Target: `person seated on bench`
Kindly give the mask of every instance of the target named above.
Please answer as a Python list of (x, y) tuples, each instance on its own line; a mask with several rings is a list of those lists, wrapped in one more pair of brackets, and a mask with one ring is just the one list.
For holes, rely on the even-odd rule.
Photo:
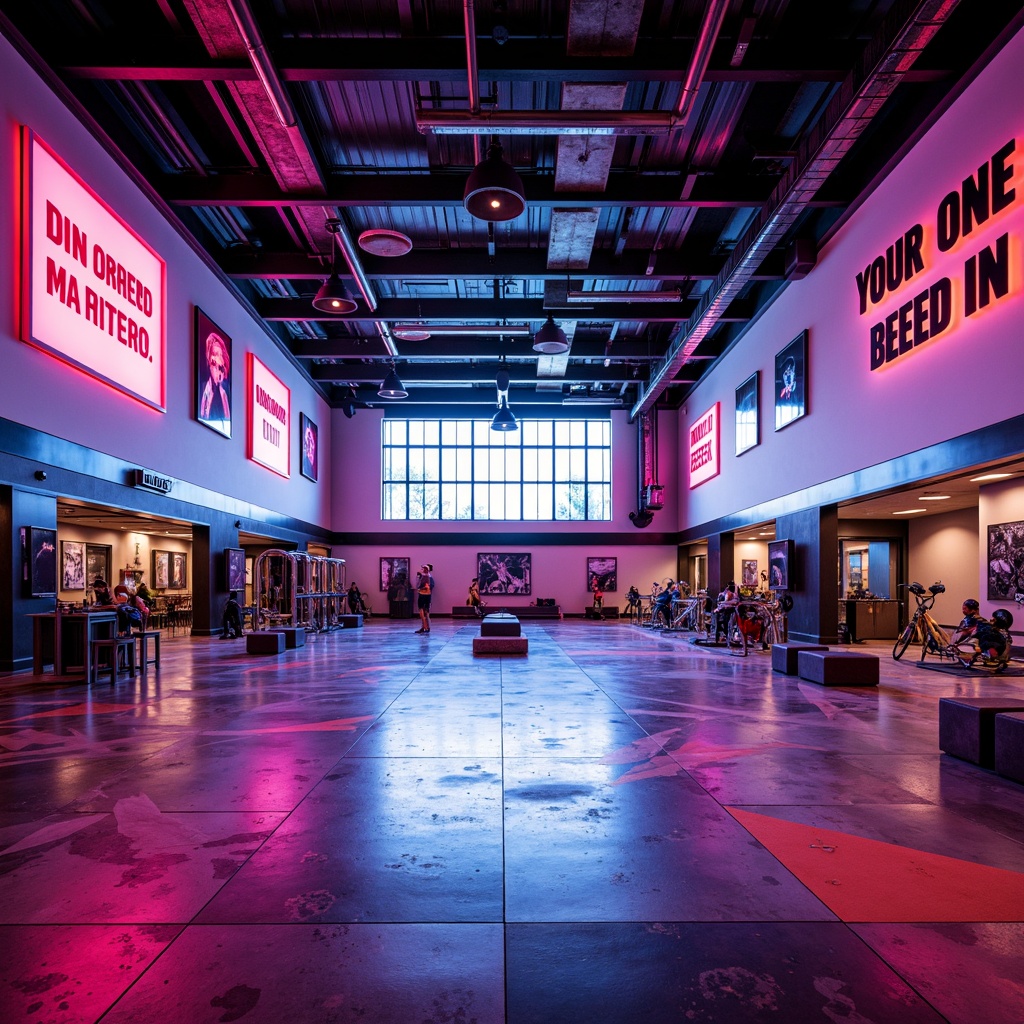
[(362, 597), (361, 592), (357, 586), (356, 582), (353, 581), (347, 592), (347, 603), (350, 614), (359, 614), (362, 610)]
[(225, 605), (222, 617), (222, 630), (221, 639), (231, 639), (241, 637), (243, 633), (243, 629), (240, 606), (237, 599), (238, 591), (231, 591), (228, 600)]
[(482, 603), (479, 590), (479, 577), (474, 577), (469, 585), (466, 605), (473, 608), (477, 617), (482, 617)]

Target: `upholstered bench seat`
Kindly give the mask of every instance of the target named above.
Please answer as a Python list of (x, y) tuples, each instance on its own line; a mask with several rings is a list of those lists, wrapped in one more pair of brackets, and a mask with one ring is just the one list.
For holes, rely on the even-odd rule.
[(359, 628), (363, 627), (363, 614), (345, 614), (337, 616), (337, 623), (339, 627), (344, 629)]
[(595, 608), (587, 605), (584, 609), (584, 617), (587, 619), (618, 619), (620, 615), (620, 610), (618, 606), (610, 605), (600, 609)]
[(482, 636), (473, 638), (473, 656), (488, 655), (509, 655), (528, 654), (528, 641), (527, 637), (499, 636)]
[(451, 613), (452, 618), (478, 618), (477, 609), (472, 606), (459, 605), (457, 606), (452, 606)]
[(850, 687), (877, 686), (879, 682), (879, 658), (875, 655), (861, 652), (813, 651), (798, 651), (798, 674), (801, 679), (825, 686), (845, 686)]
[(485, 616), (481, 623), (481, 637), (521, 637), (521, 624), (516, 616), (506, 613), (496, 613)]
[(994, 743), (994, 765), (996, 773), (1024, 784), (1024, 713), (1015, 713), (998, 713), (995, 718)]
[(995, 725), (997, 715), (1009, 712), (1024, 712), (1024, 700), (1004, 697), (952, 697), (939, 699), (939, 746), (945, 753), (989, 769), (994, 769), (995, 751)]
[(270, 632), (280, 633), (285, 637), (285, 649), (293, 649), (305, 646), (306, 642), (306, 631), (304, 627), (284, 627), (270, 630)]
[(828, 646), (794, 642), (783, 642), (773, 644), (771, 648), (771, 661), (773, 670), (784, 674), (793, 675), (798, 675), (798, 655), (800, 651), (829, 651)]
[(246, 634), (246, 650), (248, 654), (281, 654), (285, 648), (285, 638), (282, 632), (258, 631)]

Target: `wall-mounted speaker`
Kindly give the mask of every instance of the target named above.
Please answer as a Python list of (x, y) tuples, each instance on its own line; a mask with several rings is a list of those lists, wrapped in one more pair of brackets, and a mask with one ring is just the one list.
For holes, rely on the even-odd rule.
[(815, 268), (817, 251), (815, 241), (808, 239), (797, 239), (787, 247), (785, 257), (785, 275), (788, 280), (798, 280), (806, 277)]

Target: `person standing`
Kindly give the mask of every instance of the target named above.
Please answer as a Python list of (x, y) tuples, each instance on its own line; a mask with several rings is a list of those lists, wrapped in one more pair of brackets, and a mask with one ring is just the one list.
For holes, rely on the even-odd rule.
[(237, 591), (231, 591), (228, 600), (225, 605), (222, 617), (222, 632), (221, 639), (227, 639), (240, 638), (243, 634), (243, 625)]
[(593, 608), (598, 617), (603, 619), (603, 606), (604, 594), (600, 586), (598, 579), (595, 577), (592, 582), (593, 604)]
[(425, 634), (430, 632), (430, 609), (432, 593), (434, 589), (434, 579), (432, 575), (433, 565), (429, 563), (425, 563), (420, 566), (420, 570), (417, 574), (417, 606), (421, 620), (421, 628), (415, 632), (419, 634)]

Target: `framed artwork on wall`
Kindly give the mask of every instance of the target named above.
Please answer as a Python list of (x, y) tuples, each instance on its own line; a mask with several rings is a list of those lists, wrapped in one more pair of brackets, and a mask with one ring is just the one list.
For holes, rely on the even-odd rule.
[(774, 381), (775, 431), (780, 430), (807, 414), (807, 378), (808, 332), (805, 330), (776, 354), (774, 364)]
[(756, 371), (735, 389), (735, 452), (737, 456), (760, 444), (759, 394), (760, 371)]
[(477, 558), (477, 576), (479, 580), (479, 590), (481, 594), (510, 594), (529, 595), (532, 591), (532, 557), (530, 553), (478, 553)]
[(392, 588), (409, 587), (410, 557), (381, 557), (379, 561), (380, 577), (380, 592), (389, 592)]
[(196, 306), (195, 311), (194, 346), (195, 394), (195, 416), (197, 420), (223, 436), (230, 438), (232, 429), (231, 380), (231, 358), (232, 340)]
[(83, 542), (61, 541), (61, 589), (66, 591), (75, 590), (86, 590), (85, 544)]
[(111, 578), (111, 564), (112, 548), (108, 545), (102, 545), (86, 544), (86, 577), (87, 587), (91, 587), (94, 580), (100, 578), (109, 583)]
[(318, 478), (318, 429), (316, 424), (305, 414), (300, 413), (300, 440), (301, 452), (300, 471), (303, 476), (315, 482)]
[(773, 590), (784, 590), (790, 588), (790, 570), (792, 559), (793, 542), (787, 539), (768, 542), (769, 582), (769, 588)]
[(154, 549), (152, 553), (153, 564), (152, 569), (152, 584), (155, 589), (162, 590), (167, 589), (170, 584), (170, 564), (171, 552)]
[(741, 561), (741, 585), (747, 587), (756, 587), (757, 581), (758, 561), (745, 559)]
[(617, 588), (617, 558), (596, 556), (587, 558), (587, 590), (591, 592), (596, 589), (600, 589), (604, 592), (615, 592)]
[(172, 552), (170, 558), (170, 581), (169, 585), (170, 589), (182, 590), (187, 588), (187, 554), (180, 552)]
[(26, 537), (27, 547), (29, 594), (33, 597), (55, 597), (57, 592), (57, 544), (56, 531), (48, 528), (28, 527)]
[(246, 562), (244, 549), (226, 548), (225, 553), (226, 587), (227, 591), (244, 591), (246, 583)]
[(987, 600), (1013, 599), (1016, 593), (1024, 591), (1024, 521), (988, 525), (987, 565)]

